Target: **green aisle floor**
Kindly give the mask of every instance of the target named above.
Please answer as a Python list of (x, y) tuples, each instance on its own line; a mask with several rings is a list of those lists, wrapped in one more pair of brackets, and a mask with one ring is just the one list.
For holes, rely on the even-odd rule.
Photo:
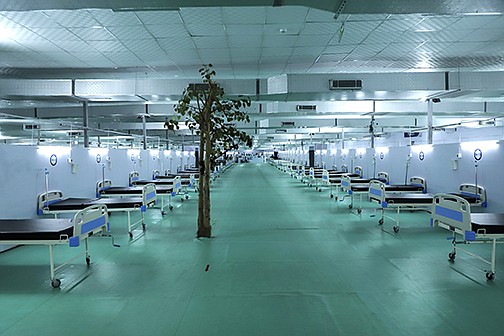
[[(189, 201), (177, 202), (174, 210), (163, 218), (158, 210), (149, 210), (147, 232), (135, 231), (135, 237), (131, 243), (126, 234), (125, 216), (114, 214), (110, 217), (112, 230), (121, 248), (113, 248), (109, 239), (93, 237), (90, 242), (92, 264), (88, 269), (81, 258), (58, 274), (63, 283), (60, 289), (52, 289), (48, 279), (48, 248), (43, 246), (25, 246), (0, 254), (0, 335), (295, 335), (501, 335), (503, 327), (498, 317), (504, 302), (504, 249), (497, 249), (497, 273), (495, 281), (486, 281), (482, 263), (459, 252), (455, 263), (448, 262), (449, 243), (447, 231), (429, 227), (429, 216), (426, 212), (402, 213), (401, 231), (396, 234), (383, 231), (377, 226), (377, 218), (370, 217), (371, 205), (360, 216), (350, 213), (347, 205), (330, 200), (328, 190), (319, 193), (267, 164), (250, 163), (234, 166), (212, 185), (212, 216), (214, 239), (195, 240), (197, 199), (194, 193)], [(471, 250), (489, 256), (490, 246), (470, 246)], [(57, 258), (75, 251), (59, 245), (56, 249)], [(385, 228), (392, 229), (391, 221), (386, 221)]]

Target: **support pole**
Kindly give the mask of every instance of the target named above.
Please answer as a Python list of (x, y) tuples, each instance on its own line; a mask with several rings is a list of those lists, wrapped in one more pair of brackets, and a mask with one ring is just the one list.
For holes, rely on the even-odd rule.
[(147, 137), (146, 122), (146, 118), (149, 117), (149, 106), (147, 103), (145, 106), (145, 113), (141, 115), (142, 120), (143, 132), (143, 149), (146, 150), (147, 148)]
[(89, 102), (85, 101), (83, 103), (83, 119), (84, 139), (84, 148), (89, 148), (89, 136), (88, 132), (89, 120), (89, 110), (88, 103)]
[(428, 102), (427, 124), (428, 128), (428, 144), (432, 144), (433, 142), (433, 103), (431, 99), (430, 99), (426, 102)]

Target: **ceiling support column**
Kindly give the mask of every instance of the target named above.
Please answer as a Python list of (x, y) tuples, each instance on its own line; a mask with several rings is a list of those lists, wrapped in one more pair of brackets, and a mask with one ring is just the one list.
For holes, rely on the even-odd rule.
[(84, 141), (84, 148), (89, 148), (89, 136), (88, 132), (89, 128), (89, 110), (88, 103), (87, 101), (83, 101), (83, 121)]
[(427, 119), (428, 135), (428, 144), (432, 144), (433, 142), (433, 103), (432, 99), (428, 99), (427, 101), (428, 105)]
[(147, 140), (146, 119), (146, 115), (144, 114), (142, 114), (141, 119), (142, 119), (143, 133), (143, 149), (146, 150), (147, 148)]

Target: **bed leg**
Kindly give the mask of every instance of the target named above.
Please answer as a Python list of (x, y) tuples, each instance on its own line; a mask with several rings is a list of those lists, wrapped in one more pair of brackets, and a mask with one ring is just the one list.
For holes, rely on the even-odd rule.
[(55, 277), (54, 264), (54, 260), (53, 245), (49, 245), (50, 263), (50, 277), (52, 281)]
[(54, 288), (59, 288), (61, 283), (61, 281), (55, 277), (54, 257), (53, 249), (53, 245), (49, 245), (50, 259), (50, 274), (51, 286)]
[(487, 277), (489, 280), (493, 279), (495, 272), (495, 266), (496, 248), (496, 238), (493, 238), (492, 244), (492, 248), (491, 265), (491, 271), (490, 275), (487, 271)]
[(396, 224), (393, 228), (393, 229), (395, 233), (399, 232), (400, 226), (400, 206), (398, 206), (397, 209), (397, 213)]
[(131, 220), (130, 211), (127, 211), (128, 233), (131, 240), (133, 238), (133, 234), (131, 230)]
[(85, 258), (87, 266), (91, 265), (90, 264), (89, 246), (88, 238), (86, 238), (85, 241)]
[(381, 207), (380, 209), (380, 213), (381, 217), (378, 222), (378, 223), (381, 227), (382, 231), (384, 230), (383, 226), (384, 222), (384, 216), (385, 218), (384, 212), (385, 214), (385, 208)]

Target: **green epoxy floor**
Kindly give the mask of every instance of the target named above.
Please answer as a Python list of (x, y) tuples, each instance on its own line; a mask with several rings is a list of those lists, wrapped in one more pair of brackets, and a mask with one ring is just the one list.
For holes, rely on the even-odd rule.
[[(125, 216), (114, 214), (111, 218), (112, 230), (121, 248), (113, 248), (107, 238), (91, 238), (92, 265), (88, 269), (80, 259), (61, 273), (62, 286), (59, 290), (51, 289), (48, 278), (48, 247), (25, 246), (0, 254), (0, 335), (327, 335), (501, 335), (504, 331), (500, 318), (504, 300), (504, 248), (497, 249), (497, 278), (491, 282), (486, 282), (482, 263), (459, 252), (453, 265), (446, 260), (449, 250), (448, 231), (429, 227), (428, 213), (405, 213), (401, 215), (401, 230), (397, 235), (381, 231), (367, 208), (360, 217), (350, 213), (347, 206), (330, 200), (328, 190), (319, 193), (266, 164), (249, 163), (234, 166), (214, 183), (212, 193), (212, 217), (215, 239), (195, 240), (197, 197), (182, 203), (178, 201), (174, 210), (163, 219), (158, 211), (150, 209), (146, 234), (136, 231), (134, 241), (130, 243), (126, 236)], [(71, 253), (72, 249), (60, 245), (56, 250), (57, 257)], [(489, 246), (470, 246), (471, 250), (489, 255)], [(384, 226), (390, 230), (392, 225), (389, 220)]]

